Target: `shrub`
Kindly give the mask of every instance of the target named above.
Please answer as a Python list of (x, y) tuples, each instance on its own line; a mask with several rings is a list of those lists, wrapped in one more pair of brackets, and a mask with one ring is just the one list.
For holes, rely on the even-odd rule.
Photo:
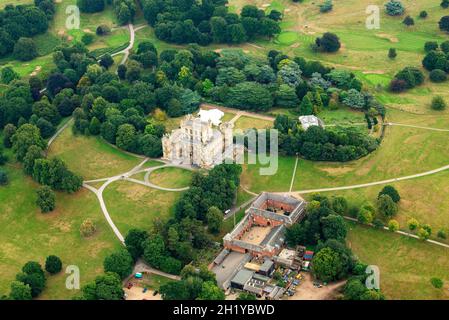
[(446, 232), (443, 230), (439, 230), (437, 234), (437, 237), (442, 239), (446, 239), (447, 237)]
[(438, 110), (438, 111), (446, 109), (446, 103), (444, 99), (440, 96), (435, 96), (432, 100), (431, 104), (431, 108), (434, 110)]
[(427, 41), (424, 46), (425, 51), (428, 52), (432, 51), (433, 50), (437, 50), (438, 48), (438, 43), (434, 41)]
[(444, 16), (440, 19), (439, 23), (439, 27), (441, 31), (444, 31), (449, 32), (449, 16)]
[(442, 0), (442, 2), (440, 4), (441, 7), (444, 8), (448, 8), (449, 6), (449, 0)]
[(423, 227), (421, 227), (418, 231), (418, 235), (419, 239), (423, 240), (427, 240), (430, 236), (430, 233)]
[(390, 48), (388, 53), (388, 57), (391, 59), (393, 59), (397, 57), (397, 53), (395, 48)]
[(380, 229), (384, 227), (384, 224), (382, 220), (378, 218), (376, 218), (375, 220), (374, 218), (373, 225), (374, 227)]
[(85, 220), (84, 220), (80, 227), (80, 234), (84, 237), (89, 237), (93, 235), (96, 231), (96, 226), (92, 220), (88, 219), (87, 219)]
[(423, 67), (429, 71), (431, 71), (435, 69), (441, 69), (445, 71), (449, 71), (449, 65), (447, 59), (447, 58), (444, 52), (432, 50), (433, 51), (428, 52), (424, 58), (423, 57), (422, 63)]
[(13, 68), (9, 66), (7, 66), (0, 69), (0, 82), (4, 84), (8, 84), (12, 81), (20, 78), (20, 75), (16, 72), (15, 72)]
[(402, 92), (406, 90), (407, 86), (406, 82), (403, 80), (398, 79), (394, 79), (390, 82), (389, 86), (389, 90), (397, 93)]
[(333, 5), (332, 0), (325, 0), (324, 3), (323, 3), (319, 5), (320, 11), (322, 13), (330, 12), (333, 8)]
[(431, 279), (430, 281), (432, 285), (433, 286), (438, 289), (441, 289), (442, 288), (444, 284), (443, 281), (439, 278), (434, 278), (436, 277), (432, 278)]
[(396, 204), (389, 195), (385, 194), (379, 196), (377, 204), (379, 212), (387, 217), (391, 217), (395, 215), (397, 213), (398, 209), (397, 205)]
[(445, 41), (441, 43), (440, 46), (441, 50), (445, 53), (447, 53), (445, 54), (449, 53), (449, 41)]
[(390, 220), (388, 223), (388, 229), (393, 232), (394, 232), (398, 231), (400, 226), (398, 221), (394, 220)]
[(9, 180), (6, 171), (5, 171), (1, 169), (0, 170), (0, 185), (7, 185)]
[(405, 10), (404, 7), (400, 1), (396, 0), (391, 0), (385, 4), (385, 9), (387, 14), (391, 16), (399, 16), (403, 14)]
[(443, 70), (439, 69), (435, 69), (430, 72), (429, 77), (432, 82), (439, 83), (443, 82), (447, 80), (447, 75)]
[(410, 218), (412, 219), (409, 219), (407, 223), (408, 225), (409, 230), (412, 231), (416, 230), (419, 226), (420, 225), (418, 220), (414, 218)]
[(407, 26), (415, 25), (414, 24), (414, 19), (412, 17), (408, 16), (406, 16), (402, 23), (406, 25)]
[(45, 186), (43, 186), (37, 190), (37, 198), (36, 203), (40, 208), (42, 213), (52, 212), (55, 208), (56, 202), (54, 193), (49, 186), (43, 185)]
[(96, 34), (99, 36), (103, 36), (109, 34), (111, 31), (110, 27), (108, 25), (102, 24), (103, 25), (99, 25), (96, 30)]
[(394, 202), (397, 203), (399, 202), (401, 198), (398, 192), (393, 186), (387, 185), (379, 192), (378, 197), (378, 198), (382, 195), (384, 194), (389, 195)]
[(418, 68), (412, 67), (405, 67), (404, 69), (400, 71), (395, 75), (395, 79), (404, 80), (406, 84), (406, 88), (409, 89), (413, 88), (416, 86), (421, 85), (424, 81), (424, 74)]
[(325, 52), (336, 52), (340, 49), (341, 45), (340, 41), (337, 35), (333, 33), (327, 32), (325, 33), (324, 33), (322, 37), (316, 39), (315, 43), (318, 48), (319, 49)]
[(420, 12), (419, 17), (424, 19), (424, 17), (425, 19), (428, 15), (427, 11), (424, 10)]
[(89, 44), (93, 43), (95, 37), (94, 36), (92, 33), (86, 33), (82, 36), (81, 40), (85, 45), (89, 45)]
[(5, 164), (8, 160), (8, 157), (4, 154), (2, 149), (0, 149), (0, 166)]
[(54, 255), (51, 255), (46, 258), (45, 266), (45, 270), (51, 274), (55, 274), (60, 272), (62, 269), (62, 262), (60, 258)]
[(31, 292), (31, 288), (29, 285), (19, 281), (13, 281), (11, 284), (9, 298), (13, 300), (31, 300), (32, 298)]

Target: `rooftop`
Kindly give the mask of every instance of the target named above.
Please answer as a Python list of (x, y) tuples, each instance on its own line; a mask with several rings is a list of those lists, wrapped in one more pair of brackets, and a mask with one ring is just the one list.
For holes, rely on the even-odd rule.
[(211, 271), (215, 273), (217, 282), (219, 286), (225, 289), (229, 288), (230, 281), (245, 264), (251, 260), (250, 255), (228, 250), (224, 249), (219, 255), (219, 259), (214, 261), (215, 264)]
[(242, 269), (232, 278), (231, 282), (243, 286), (249, 281), (251, 280), (255, 272), (247, 269)]
[(224, 113), (218, 109), (205, 110), (201, 109), (198, 114), (202, 122), (208, 122), (209, 120), (211, 121), (213, 125), (217, 126), (222, 122), (221, 119), (224, 115)]
[(311, 126), (317, 126), (324, 127), (324, 122), (319, 118), (313, 115), (307, 115), (305, 116), (300, 116), (299, 119), (304, 130), (306, 130)]

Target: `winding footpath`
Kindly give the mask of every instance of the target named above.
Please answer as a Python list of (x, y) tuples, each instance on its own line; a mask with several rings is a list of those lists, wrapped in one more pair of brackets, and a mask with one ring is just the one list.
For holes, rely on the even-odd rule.
[(126, 48), (111, 55), (112, 57), (117, 55), (124, 54), (124, 56), (121, 61), (120, 64), (124, 64), (127, 60), (129, 56), (130, 52), (131, 49), (133, 48), (135, 40), (135, 31), (134, 27), (132, 23), (128, 24), (128, 26), (130, 34), (130, 40), (128, 45)]
[[(94, 193), (97, 197), (104, 216), (117, 238), (124, 244), (124, 237), (113, 221), (109, 213), (104, 200), (103, 192), (108, 186), (114, 182), (122, 180), (123, 181), (127, 181), (143, 185), (158, 190), (172, 192), (181, 192), (189, 189), (189, 187), (181, 188), (169, 188), (157, 186), (149, 181), (149, 175), (154, 171), (162, 168), (171, 167), (175, 167), (193, 170), (185, 166), (181, 166), (170, 164), (164, 164), (159, 166), (142, 169), (143, 165), (150, 159), (146, 157), (143, 161), (129, 171), (112, 177), (84, 181), (82, 186)], [(130, 177), (141, 172), (146, 172), (145, 177), (145, 181), (138, 180)], [(97, 182), (105, 182), (98, 189), (88, 184)]]
[(117, 55), (124, 54), (124, 56), (121, 61), (120, 64), (125, 64), (129, 57), (130, 53), (134, 46), (135, 40), (135, 32), (144, 28), (148, 26), (147, 24), (141, 25), (136, 27), (131, 23), (127, 25), (130, 35), (130, 40), (128, 46), (124, 49), (112, 54), (112, 57)]

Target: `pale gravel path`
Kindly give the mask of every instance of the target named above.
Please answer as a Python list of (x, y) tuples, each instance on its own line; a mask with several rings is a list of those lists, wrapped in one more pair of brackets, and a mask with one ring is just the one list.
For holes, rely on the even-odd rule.
[(134, 27), (132, 23), (131, 23), (129, 24), (128, 25), (128, 29), (130, 33), (130, 39), (129, 44), (126, 48), (111, 55), (112, 57), (117, 55), (124, 54), (124, 56), (121, 61), (120, 64), (122, 64), (126, 63), (130, 53), (130, 50), (133, 48), (135, 39), (135, 31)]
[[(420, 240), (420, 239), (417, 235), (399, 230), (398, 231), (394, 231), (394, 233), (395, 233), (412, 238)], [(429, 239), (425, 240), (425, 241), (442, 247), (449, 248), (449, 245), (444, 243)], [(360, 222), (356, 219), (352, 217), (347, 216), (343, 216), (343, 218), (360, 224)], [(385, 226), (381, 229), (391, 232), (393, 232), (389, 230), (387, 226)], [(374, 228), (374, 225), (372, 224), (368, 224), (370, 225), (366, 225)]]
[(69, 125), (73, 120), (72, 116), (60, 129), (58, 129), (56, 133), (51, 137), (47, 143), (47, 148), (48, 150), (50, 146), (55, 140)]

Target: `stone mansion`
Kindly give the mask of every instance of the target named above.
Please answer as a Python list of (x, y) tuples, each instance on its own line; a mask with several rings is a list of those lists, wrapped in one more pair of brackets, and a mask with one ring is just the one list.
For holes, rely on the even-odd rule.
[(181, 121), (180, 128), (174, 130), (169, 134), (165, 134), (162, 140), (163, 154), (163, 158), (175, 164), (191, 165), (209, 169), (218, 164), (223, 163), (225, 159), (229, 159), (236, 160), (238, 154), (242, 154), (243, 150), (243, 146), (236, 146), (233, 142), (233, 123), (229, 122), (221, 122), (220, 120), (204, 117), (207, 113), (215, 110), (203, 111), (200, 117), (195, 117), (192, 115), (188, 115)]

